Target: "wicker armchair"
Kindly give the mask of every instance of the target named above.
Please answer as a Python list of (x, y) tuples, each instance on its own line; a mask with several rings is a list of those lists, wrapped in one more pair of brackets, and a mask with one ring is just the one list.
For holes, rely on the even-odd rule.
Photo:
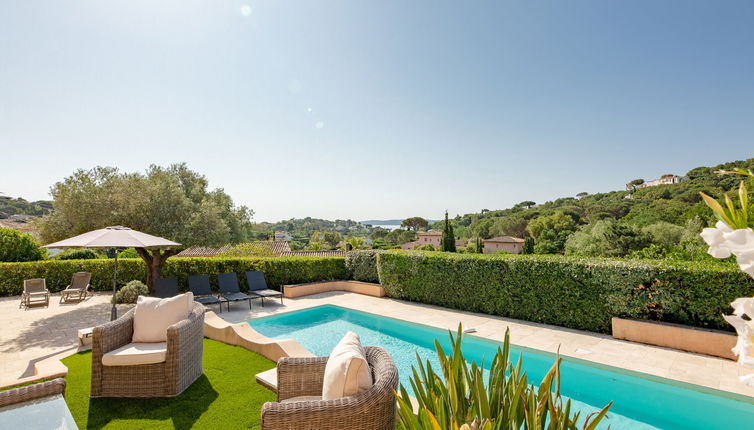
[(398, 371), (391, 357), (384, 349), (377, 347), (366, 347), (366, 357), (371, 369), (374, 383), (370, 389), (353, 396), (333, 400), (285, 401), (294, 397), (307, 396), (321, 396), (324, 372), (328, 357), (290, 358), (281, 358), (277, 363), (278, 379), (278, 403), (268, 402), (263, 405), (261, 415), (261, 426), (262, 430), (283, 429), (297, 430), (332, 429), (392, 430), (395, 428), (396, 400), (394, 393), (398, 383)]
[(3, 407), (28, 401), (59, 394), (64, 394), (66, 384), (65, 380), (61, 378), (57, 378), (49, 381), (34, 384), (0, 392), (0, 407)]
[(169, 327), (167, 333), (167, 350), (165, 362), (151, 364), (124, 366), (104, 366), (101, 361), (104, 354), (119, 348), (131, 342), (133, 331), (134, 308), (118, 319), (94, 328), (92, 338), (92, 366), (91, 397), (171, 397), (179, 395), (203, 374), (202, 364), (203, 342), (204, 308), (201, 304), (195, 303), (189, 317)]

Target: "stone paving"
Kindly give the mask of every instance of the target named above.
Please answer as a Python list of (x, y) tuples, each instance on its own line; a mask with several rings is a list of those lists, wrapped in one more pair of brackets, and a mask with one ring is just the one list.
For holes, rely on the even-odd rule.
[[(445, 329), (456, 329), (460, 321), (465, 328), (476, 328), (475, 336), (502, 341), (507, 326), (511, 331), (511, 342), (516, 345), (554, 353), (560, 350), (561, 355), (657, 376), (754, 397), (754, 388), (739, 384), (738, 377), (752, 372), (729, 360), (613, 339), (609, 336), (522, 321), (452, 310), (428, 305), (343, 292), (330, 292), (316, 295), (285, 300), (284, 306), (273, 300), (265, 301), (265, 308), (256, 299), (250, 311), (246, 303), (231, 303), (231, 310), (220, 313), (216, 304), (210, 308), (227, 321), (234, 323), (248, 320), (252, 318), (328, 304), (369, 312)], [(59, 305), (57, 296), (53, 297), (49, 308), (18, 309), (19, 297), (0, 298), (0, 386), (21, 377), (33, 375), (35, 362), (69, 349), (73, 351), (77, 346), (77, 330), (107, 322), (110, 314), (109, 295), (98, 293), (93, 298), (78, 304)], [(119, 315), (131, 306), (119, 304)]]
[[(110, 321), (110, 302), (111, 294), (95, 293), (94, 297), (79, 303), (59, 304), (59, 295), (52, 295), (49, 308), (35, 307), (25, 310), (19, 308), (20, 297), (8, 297), (0, 299), (0, 385), (4, 385), (20, 378), (34, 375), (34, 363), (69, 349), (74, 350), (78, 347), (77, 330), (90, 327)], [(118, 305), (119, 316), (133, 305)]]

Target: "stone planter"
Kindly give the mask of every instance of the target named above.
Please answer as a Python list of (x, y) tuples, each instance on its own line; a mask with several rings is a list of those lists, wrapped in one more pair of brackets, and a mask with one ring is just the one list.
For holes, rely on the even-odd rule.
[(733, 360), (737, 359), (731, 350), (735, 346), (737, 339), (736, 335), (732, 333), (716, 330), (691, 327), (677, 324), (644, 320), (628, 319), (613, 317), (612, 322), (612, 334), (614, 338), (621, 339), (691, 352), (715, 356)]

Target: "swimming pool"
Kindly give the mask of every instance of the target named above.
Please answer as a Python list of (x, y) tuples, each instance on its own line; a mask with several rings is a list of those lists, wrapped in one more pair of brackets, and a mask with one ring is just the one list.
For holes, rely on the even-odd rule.
[[(582, 417), (614, 400), (603, 429), (608, 423), (613, 430), (655, 429), (716, 429), (751, 428), (754, 424), (754, 399), (707, 388), (586, 362), (578, 359), (564, 358), (561, 367), (561, 393), (572, 400), (574, 408), (582, 411)], [(409, 377), (418, 353), (422, 360), (430, 359), (435, 369), (439, 369), (434, 350), (434, 339), (439, 340), (443, 348), (449, 348), (448, 331), (331, 305), (326, 305), (303, 310), (255, 319), (248, 322), (255, 330), (269, 337), (280, 339), (293, 338), (315, 355), (326, 356), (348, 330), (358, 333), (364, 345), (378, 345), (388, 350), (398, 366), (401, 383), (410, 390)], [(524, 367), (530, 381), (539, 382), (554, 362), (554, 356), (548, 353), (512, 346), (511, 357), (515, 361), (521, 353)], [(466, 335), (463, 342), (464, 355), (469, 360), (490, 362), (500, 343)]]

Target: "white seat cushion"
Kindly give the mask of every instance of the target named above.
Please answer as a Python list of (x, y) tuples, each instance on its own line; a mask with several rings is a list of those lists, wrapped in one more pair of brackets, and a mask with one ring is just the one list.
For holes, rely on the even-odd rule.
[(189, 292), (172, 297), (163, 299), (150, 297), (138, 296), (134, 314), (132, 343), (142, 343), (167, 342), (167, 328), (172, 325), (187, 318), (193, 306), (193, 294)]
[(167, 344), (165, 341), (160, 343), (131, 343), (117, 349), (104, 354), (102, 358), (102, 364), (105, 366), (128, 366), (159, 363), (166, 361)]
[(373, 383), (370, 369), (366, 359), (365, 352), (361, 345), (359, 336), (353, 332), (348, 332), (333, 350), (325, 367), (322, 400), (331, 400), (354, 395), (371, 388)]

